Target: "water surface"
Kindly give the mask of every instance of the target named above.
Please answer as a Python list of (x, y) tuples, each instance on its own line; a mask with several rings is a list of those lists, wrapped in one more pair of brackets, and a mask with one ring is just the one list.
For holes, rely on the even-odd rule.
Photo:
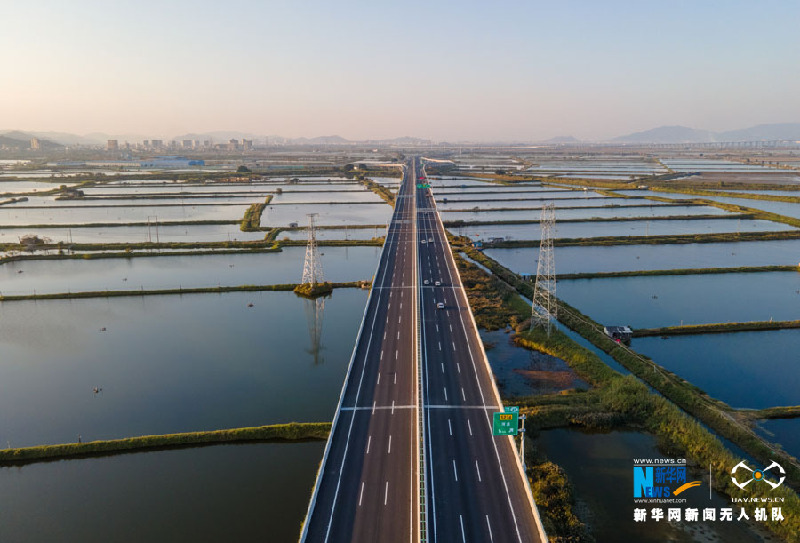
[(662, 339), (658, 337), (635, 338), (631, 348), (648, 356), (661, 365), (704, 390), (710, 395), (736, 407), (754, 408), (759, 409), (779, 405), (800, 405), (800, 374), (797, 370), (800, 359), (800, 330), (787, 330), (677, 336)]
[[(554, 247), (554, 256), (557, 272), (561, 274), (599, 272), (658, 270), (689, 268), (744, 267), (780, 265), (785, 266), (796, 266), (800, 260), (800, 240), (771, 240), (740, 242), (689, 244), (590, 246)], [(538, 248), (510, 248), (506, 249), (486, 249), (486, 254), (517, 273), (535, 274), (538, 256)]]
[(557, 295), (598, 322), (613, 325), (627, 324), (635, 328), (646, 328), (687, 324), (780, 320), (800, 320), (800, 272), (762, 272), (758, 273), (736, 273), (696, 275), (649, 276), (615, 278), (564, 280), (558, 282)]
[(355, 289), (340, 289), (324, 302), (320, 351), (315, 354), (308, 323), (314, 323), (314, 304), (288, 292), (254, 292), (195, 295), (3, 303), (0, 315), (0, 443), (16, 447), (55, 443), (121, 438), (129, 436), (207, 430), (300, 421), (330, 421), (334, 414), (368, 293)]
[[(673, 220), (637, 220), (592, 222), (594, 221), (555, 223), (554, 238), (587, 238), (611, 236), (617, 237), (634, 236), (651, 236), (749, 232), (766, 232), (794, 230), (794, 227), (781, 223), (763, 220), (741, 219), (698, 219), (686, 220), (677, 219)], [(530, 224), (488, 225), (464, 226), (466, 234), (473, 239), (484, 239), (498, 237), (515, 240), (538, 240), (540, 236), (540, 227), (538, 223)]]
[[(241, 253), (183, 256), (177, 255), (145, 257), (83, 260), (79, 259), (14, 261), (0, 265), (0, 292), (5, 295), (62, 292), (113, 290), (162, 289), (296, 283), (301, 281), (306, 248), (301, 246), (283, 248), (281, 252), (261, 253)], [(321, 261), (326, 280), (333, 282), (347, 282), (370, 279), (376, 270), (381, 247), (320, 247)]]
[(227, 445), (181, 450), (151, 452), (90, 459), (61, 461), (0, 469), (0, 540), (18, 543), (53, 541), (114, 542), (122, 543), (191, 541), (215, 543), (220, 541), (293, 543), (297, 541), (318, 466), (323, 453), (324, 442)]

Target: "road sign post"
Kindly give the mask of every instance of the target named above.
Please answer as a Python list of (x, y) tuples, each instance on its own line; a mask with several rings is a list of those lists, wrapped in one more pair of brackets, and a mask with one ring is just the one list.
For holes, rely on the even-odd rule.
[(518, 433), (518, 424), (519, 408), (515, 406), (510, 407), (506, 407), (503, 412), (495, 412), (493, 415), (493, 435), (498, 436), (505, 436), (509, 435), (516, 436)]

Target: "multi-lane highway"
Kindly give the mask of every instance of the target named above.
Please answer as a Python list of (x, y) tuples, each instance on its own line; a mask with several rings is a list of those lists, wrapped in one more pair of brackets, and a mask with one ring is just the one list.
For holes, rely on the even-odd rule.
[(534, 542), (546, 540), (511, 437), (492, 437), (492, 414), (503, 408), (430, 190), (415, 187), (424, 176), (418, 158), (408, 162), (338, 407), (301, 535), (301, 541), (360, 542)]
[(301, 537), (305, 541), (351, 542), (414, 542), (419, 538), (419, 454), (417, 346), (416, 243), (414, 167), (406, 168), (353, 355)]
[(432, 194), (428, 189), (417, 192), (417, 217), (419, 245), (419, 275), (421, 286), (420, 306), (422, 353), (422, 387), (428, 518), (428, 541), (451, 542), (542, 542), (539, 518), (526, 485), (511, 437), (492, 437), (492, 415), (503, 408), (472, 316)]

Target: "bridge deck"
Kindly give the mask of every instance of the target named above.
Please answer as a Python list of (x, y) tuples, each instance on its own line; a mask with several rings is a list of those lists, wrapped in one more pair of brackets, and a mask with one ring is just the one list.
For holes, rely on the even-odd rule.
[[(500, 399), (430, 190), (415, 190), (420, 163), (415, 158), (405, 170), (404, 177), (326, 450), (301, 536), (302, 541), (417, 542), (423, 533), (427, 541), (503, 541), (532, 542), (546, 540), (511, 438), (492, 437), (492, 413), (501, 409)], [(420, 516), (420, 479), (424, 484), (427, 515)]]

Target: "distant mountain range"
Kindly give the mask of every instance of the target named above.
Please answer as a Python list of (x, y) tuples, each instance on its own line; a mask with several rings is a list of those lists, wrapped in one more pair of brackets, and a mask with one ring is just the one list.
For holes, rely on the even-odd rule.
[[(199, 133), (187, 133), (178, 135), (171, 138), (154, 137), (166, 141), (196, 140), (202, 142), (208, 140), (218, 143), (225, 143), (232, 139), (240, 141), (244, 139), (252, 140), (257, 144), (262, 144), (266, 141), (292, 145), (350, 145), (355, 144), (382, 145), (425, 145), (430, 144), (429, 140), (412, 137), (400, 137), (391, 139), (375, 140), (349, 140), (338, 135), (323, 136), (310, 138), (303, 137), (297, 138), (287, 138), (275, 135), (268, 136), (239, 131), (228, 130)], [(42, 148), (56, 148), (74, 145), (81, 145), (104, 146), (110, 138), (122, 142), (137, 143), (155, 138), (138, 134), (119, 134), (93, 133), (82, 135), (61, 132), (15, 131), (0, 131), (0, 146), (22, 148), (29, 149), (31, 138), (37, 138), (42, 142), (46, 142)]]
[(611, 141), (625, 143), (699, 143), (749, 141), (794, 140), (800, 141), (800, 123), (783, 123), (779, 124), (764, 124), (742, 129), (723, 132), (715, 132), (691, 128), (683, 126), (664, 126), (615, 138)]
[(35, 137), (39, 140), (40, 149), (47, 150), (60, 149), (64, 147), (62, 144), (28, 133), (17, 131), (9, 131), (0, 134), (0, 147), (4, 147), (14, 149), (27, 149), (31, 148), (31, 139)]
[[(783, 123), (779, 124), (764, 124), (742, 129), (723, 132), (715, 132), (682, 126), (663, 126), (614, 138), (610, 142), (635, 144), (654, 143), (699, 143), (749, 141), (790, 140), (800, 141), (800, 123)], [(247, 139), (252, 140), (258, 145), (266, 141), (290, 145), (391, 145), (431, 145), (430, 140), (407, 136), (389, 139), (363, 140), (349, 140), (338, 135), (323, 136), (310, 138), (286, 138), (274, 135), (268, 136), (231, 130), (182, 134), (163, 141), (197, 140), (202, 141), (210, 140), (216, 143), (224, 143), (232, 139), (238, 140)], [(95, 133), (80, 135), (61, 132), (15, 131), (0, 131), (0, 147), (24, 149), (30, 148), (30, 140), (34, 137), (38, 138), (42, 149), (56, 149), (74, 145), (87, 145), (104, 146), (109, 139), (115, 139), (121, 142), (137, 143), (152, 137), (135, 134), (117, 134)], [(539, 142), (547, 144), (568, 144), (581, 143), (578, 139), (571, 136), (560, 136)]]

